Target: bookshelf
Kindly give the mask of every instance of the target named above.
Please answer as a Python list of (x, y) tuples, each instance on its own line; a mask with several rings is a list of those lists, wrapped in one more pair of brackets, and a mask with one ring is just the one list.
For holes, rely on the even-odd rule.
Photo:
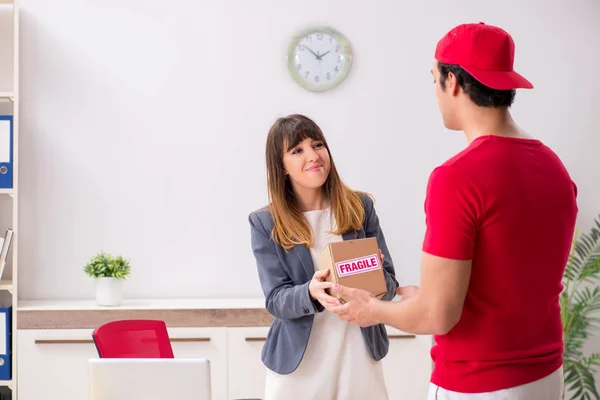
[[(4, 36), (12, 32), (12, 47), (3, 45), (0, 49), (0, 63), (10, 66), (12, 60), (12, 82), (7, 81), (4, 74), (0, 85), (0, 115), (13, 115), (12, 130), (12, 147), (13, 155), (12, 160), (13, 188), (0, 188), (0, 198), (3, 210), (1, 209), (3, 226), (0, 226), (0, 233), (3, 237), (5, 229), (13, 229), (13, 237), (5, 268), (3, 274), (0, 278), (0, 295), (4, 303), (12, 304), (11, 343), (12, 356), (11, 358), (11, 380), (0, 380), (0, 386), (9, 387), (12, 391), (12, 399), (18, 399), (17, 386), (17, 363), (16, 344), (17, 336), (16, 331), (17, 314), (18, 250), (18, 166), (19, 124), (19, 0), (0, 0), (0, 12), (2, 12), (2, 24), (10, 24), (12, 15), (12, 29), (6, 26), (0, 28)], [(12, 207), (7, 206), (12, 202)]]

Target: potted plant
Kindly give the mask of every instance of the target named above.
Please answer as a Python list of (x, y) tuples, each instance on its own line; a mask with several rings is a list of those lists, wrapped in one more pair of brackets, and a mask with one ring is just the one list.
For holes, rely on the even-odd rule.
[(592, 331), (598, 328), (600, 320), (595, 314), (600, 308), (600, 217), (594, 221), (595, 225), (588, 234), (575, 235), (569, 260), (564, 273), (563, 282), (564, 289), (560, 296), (561, 315), (563, 327), (564, 352), (563, 359), (565, 388), (563, 398), (567, 396), (571, 399), (600, 399), (594, 376), (600, 366), (600, 352), (584, 356), (583, 351), (584, 342), (592, 335)]
[(101, 252), (91, 258), (84, 266), (83, 271), (96, 280), (96, 303), (100, 306), (116, 306), (120, 305), (122, 297), (122, 281), (130, 275), (130, 265), (129, 261), (120, 256), (112, 257), (109, 253)]

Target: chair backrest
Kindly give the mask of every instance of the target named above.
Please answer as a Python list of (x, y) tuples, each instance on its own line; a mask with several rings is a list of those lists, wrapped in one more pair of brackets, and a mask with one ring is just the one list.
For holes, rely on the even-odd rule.
[(164, 321), (154, 320), (117, 320), (102, 325), (93, 331), (92, 336), (100, 358), (175, 358), (172, 349), (165, 322)]
[(189, 400), (211, 400), (211, 379), (210, 362), (205, 359), (183, 358), (179, 359), (89, 359), (89, 379), (90, 399), (99, 400), (162, 400), (166, 399)]

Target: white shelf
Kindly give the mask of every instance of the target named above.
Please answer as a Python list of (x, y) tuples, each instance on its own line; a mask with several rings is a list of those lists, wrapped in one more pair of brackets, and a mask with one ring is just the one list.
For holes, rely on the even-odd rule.
[(94, 300), (18, 300), (18, 311), (77, 310), (96, 310), (100, 309), (121, 310), (176, 309), (265, 309), (265, 298), (183, 298), (181, 299), (124, 299), (121, 305), (117, 307), (101, 307), (97, 306)]
[(5, 290), (12, 291), (13, 289), (13, 284), (12, 280), (0, 280), (0, 290)]

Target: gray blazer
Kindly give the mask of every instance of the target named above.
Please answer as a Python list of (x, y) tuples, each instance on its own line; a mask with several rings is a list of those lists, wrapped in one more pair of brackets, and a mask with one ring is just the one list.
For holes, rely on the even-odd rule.
[[(309, 249), (304, 245), (298, 245), (287, 251), (271, 239), (271, 233), (274, 226), (273, 219), (267, 207), (250, 214), (249, 219), (251, 227), (251, 243), (253, 252), (256, 259), (259, 277), (266, 300), (266, 310), (275, 317), (262, 350), (261, 357), (264, 364), (271, 370), (280, 374), (289, 374), (296, 370), (302, 359), (307, 346), (315, 314), (324, 311), (323, 306), (317, 301), (311, 301), (309, 294), (309, 283), (315, 271)], [(395, 295), (395, 290), (398, 286), (392, 261), (371, 198), (365, 195), (361, 195), (365, 211), (365, 220), (360, 231), (351, 231), (344, 234), (342, 239), (347, 240), (369, 237), (375, 237), (384, 256), (383, 268), (388, 290), (381, 300), (391, 300)], [(374, 360), (381, 360), (388, 353), (389, 343), (385, 327), (381, 324), (361, 329), (366, 346)]]

